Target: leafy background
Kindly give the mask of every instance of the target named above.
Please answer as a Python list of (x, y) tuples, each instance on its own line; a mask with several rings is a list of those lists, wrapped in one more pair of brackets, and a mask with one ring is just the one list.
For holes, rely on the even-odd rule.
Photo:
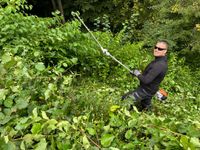
[[(168, 38), (171, 45), (168, 56), (169, 62), (169, 71), (161, 86), (169, 92), (169, 99), (163, 103), (153, 98), (153, 109), (149, 112), (139, 112), (135, 106), (131, 111), (129, 108), (131, 101), (121, 101), (121, 95), (129, 90), (134, 89), (138, 84), (138, 80), (130, 75), (125, 69), (108, 57), (102, 55), (99, 48), (87, 32), (83, 32), (80, 22), (74, 18), (63, 24), (59, 11), (54, 12), (52, 17), (43, 18), (33, 15), (29, 15), (25, 12), (33, 8), (24, 1), (9, 1), (5, 0), (0, 2), (0, 54), (0, 125), (0, 149), (7, 149), (109, 149), (113, 150), (124, 149), (188, 149), (195, 150), (200, 148), (200, 125), (199, 114), (200, 110), (199, 79), (200, 74), (199, 67), (199, 41), (199, 14), (193, 8), (199, 9), (199, 2), (187, 2), (187, 9), (179, 0), (175, 3), (169, 2), (158, 4), (149, 2), (155, 12), (150, 15), (148, 20), (142, 22), (141, 18), (147, 10), (137, 9), (146, 5), (137, 4), (134, 9), (138, 10), (138, 14), (133, 14), (129, 20), (125, 21), (123, 29), (116, 33), (111, 32), (110, 22), (103, 21), (107, 25), (105, 29), (96, 28), (95, 35), (103, 46), (108, 49), (110, 53), (132, 69), (137, 68), (143, 69), (153, 58), (150, 51), (152, 45), (157, 38)], [(96, 25), (102, 25), (102, 20), (96, 18)], [(143, 30), (137, 27), (142, 24), (144, 25)], [(170, 14), (166, 7), (171, 8)], [(164, 8), (158, 12), (160, 7)], [(116, 1), (116, 5), (121, 3)]]

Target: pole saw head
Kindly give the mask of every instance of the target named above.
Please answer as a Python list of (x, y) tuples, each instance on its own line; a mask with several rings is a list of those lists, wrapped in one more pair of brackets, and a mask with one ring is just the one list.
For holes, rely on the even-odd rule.
[(165, 90), (161, 89), (159, 89), (156, 93), (156, 95), (155, 95), (157, 99), (161, 101), (165, 101), (167, 98), (168, 94)]
[(77, 12), (71, 12), (71, 15), (74, 17), (80, 16), (80, 14), (77, 10)]

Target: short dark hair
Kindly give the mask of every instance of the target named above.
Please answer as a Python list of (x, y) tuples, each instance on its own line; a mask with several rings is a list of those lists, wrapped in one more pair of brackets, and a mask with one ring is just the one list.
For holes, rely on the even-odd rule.
[(159, 40), (158, 39), (157, 43), (165, 43), (167, 47), (167, 50), (169, 46), (169, 42), (167, 40), (163, 39)]

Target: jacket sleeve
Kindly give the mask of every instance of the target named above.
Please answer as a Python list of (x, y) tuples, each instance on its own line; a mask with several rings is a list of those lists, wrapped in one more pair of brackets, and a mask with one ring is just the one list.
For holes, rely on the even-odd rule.
[(162, 70), (162, 64), (154, 64), (151, 69), (150, 69), (146, 75), (140, 74), (138, 77), (138, 78), (142, 83), (147, 84), (151, 83), (161, 72)]

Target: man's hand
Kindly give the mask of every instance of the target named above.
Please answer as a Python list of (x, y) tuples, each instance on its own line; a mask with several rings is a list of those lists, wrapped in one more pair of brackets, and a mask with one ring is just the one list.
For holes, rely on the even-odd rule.
[(135, 69), (136, 70), (130, 71), (131, 74), (137, 76), (137, 77), (141, 74), (139, 70)]
[(102, 48), (103, 55), (104, 54), (108, 56), (110, 56), (110, 54), (107, 49)]

